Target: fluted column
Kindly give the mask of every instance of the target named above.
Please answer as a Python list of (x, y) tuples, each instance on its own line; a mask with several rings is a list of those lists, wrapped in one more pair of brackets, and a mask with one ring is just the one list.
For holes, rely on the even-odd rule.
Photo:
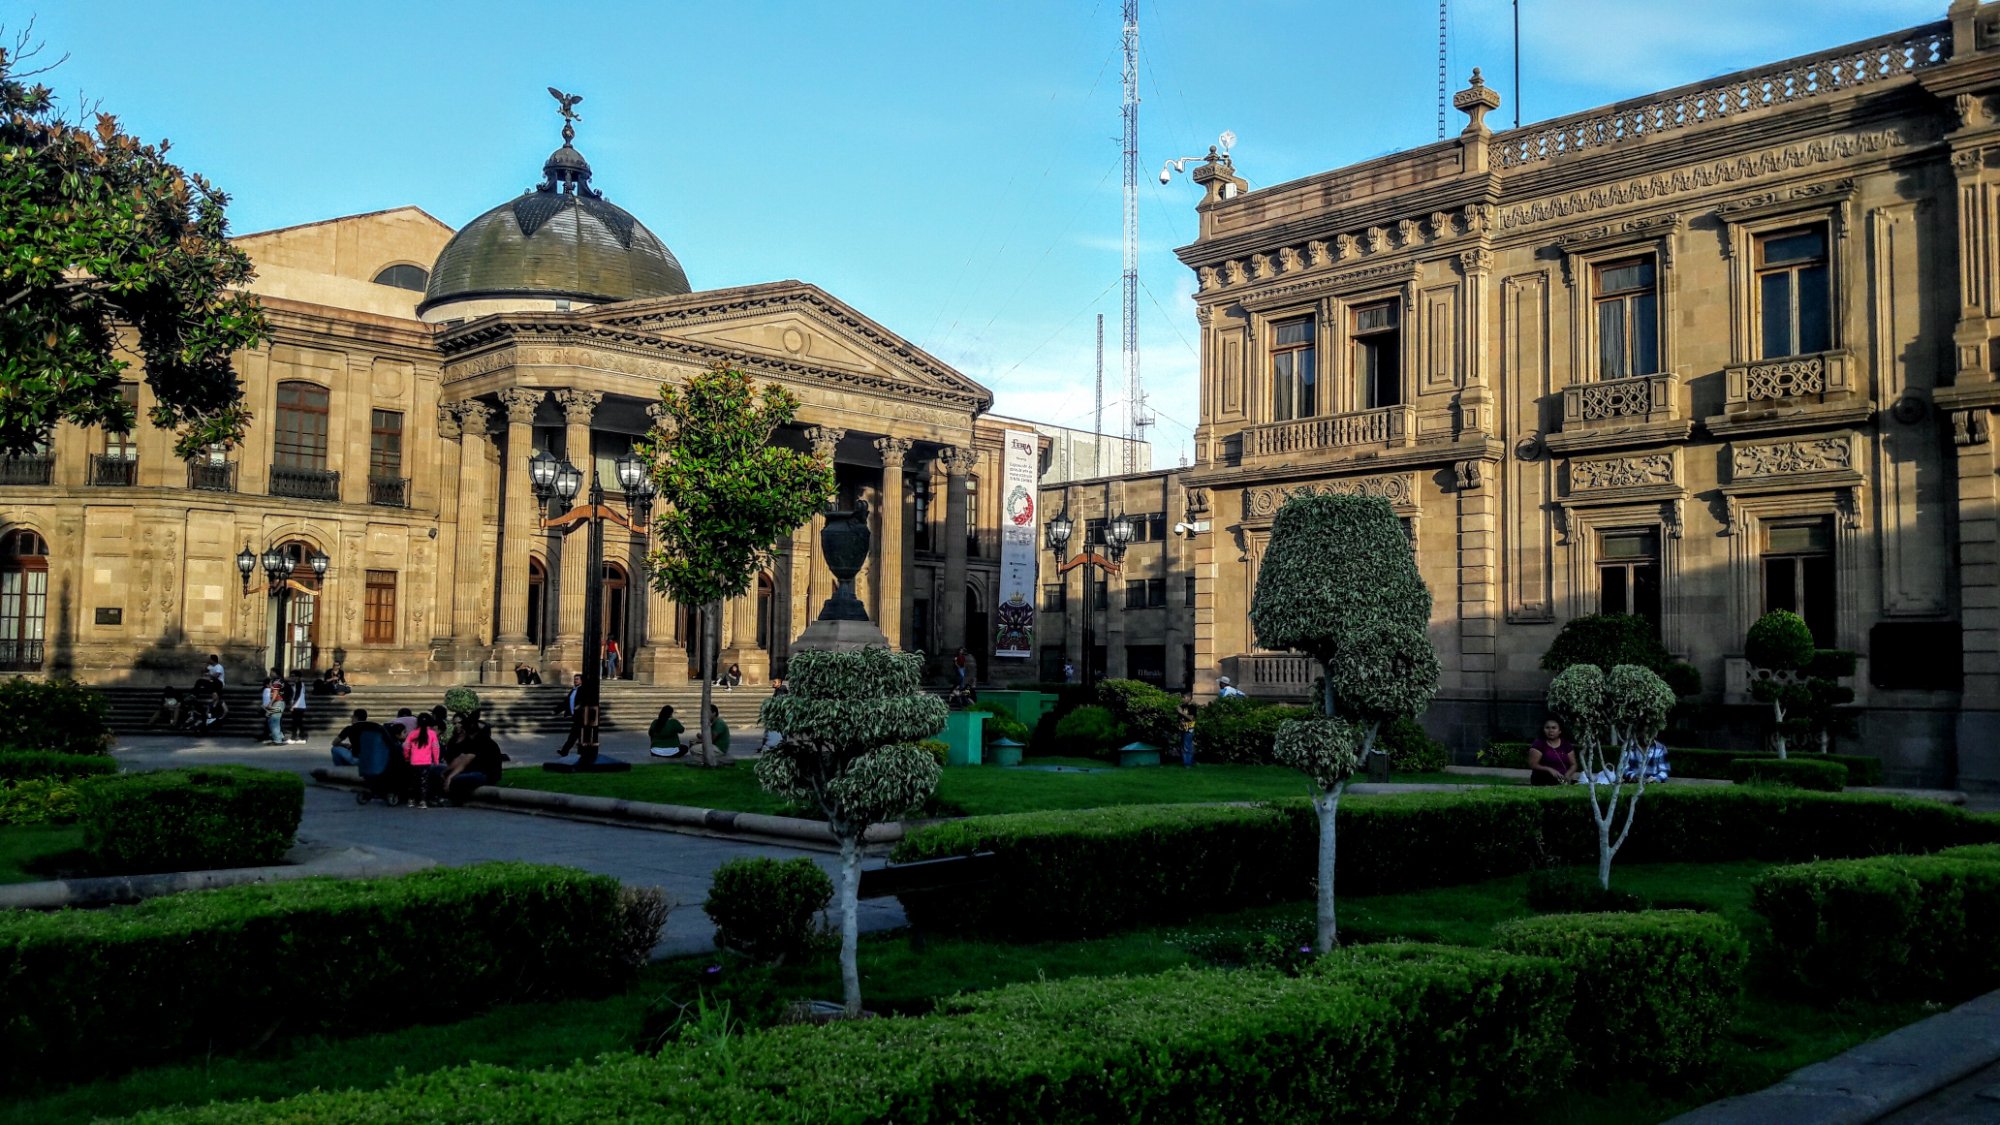
[(913, 443), (909, 439), (885, 435), (872, 443), (881, 455), (883, 466), (880, 491), (881, 503), (880, 533), (878, 543), (879, 572), (876, 583), (878, 624), (893, 648), (901, 651), (908, 646), (903, 631), (903, 611), (905, 576), (908, 559), (904, 546), (904, 463)]
[[(580, 653), (585, 627), (584, 616), (588, 584), (601, 581), (601, 575), (589, 574), (588, 525), (580, 524), (566, 532), (563, 551), (558, 638), (566, 656), (574, 652), (577, 667), (592, 655)], [(587, 503), (595, 463), (591, 447), (591, 425), (595, 411), (604, 398), (603, 392), (563, 388), (554, 392), (554, 397), (565, 413), (565, 457), (583, 474), (578, 503)]]
[(463, 644), (483, 646), (491, 641), (493, 625), (491, 597), (498, 577), (486, 570), (485, 516), (498, 483), (491, 474), (494, 409), (481, 403), (469, 401), (453, 405), (460, 433), (457, 479), (452, 490), (457, 493), (457, 531), (454, 549), (452, 632)]
[(943, 533), (945, 538), (944, 588), (941, 592), (938, 616), (942, 627), (941, 647), (943, 656), (952, 657), (960, 647), (968, 647), (965, 639), (968, 503), (967, 480), (973, 466), (973, 450), (946, 446), (937, 455), (947, 474), (946, 503)]
[(541, 533), (539, 510), (532, 493), (532, 483), (528, 462), (532, 455), (533, 419), (545, 392), (531, 388), (508, 388), (498, 394), (507, 413), (507, 432), (501, 475), (505, 482), (500, 575), (500, 644), (526, 647), (529, 643), (526, 630), (531, 547)]
[[(437, 455), (439, 479), (450, 484), (437, 493), (439, 546), (434, 577), (434, 603), (431, 615), (435, 636), (430, 640), (434, 647), (447, 643), (455, 636), (460, 636), (456, 585), (458, 572), (457, 561), (461, 548), (460, 537), (461, 489), (457, 486), (462, 477), (462, 429), (459, 404), (439, 403), (437, 407)], [(478, 511), (474, 508), (470, 513), (476, 529)]]

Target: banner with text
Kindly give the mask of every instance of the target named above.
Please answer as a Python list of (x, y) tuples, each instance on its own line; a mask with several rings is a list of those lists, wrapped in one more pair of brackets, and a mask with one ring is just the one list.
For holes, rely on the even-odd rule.
[(1006, 430), (1002, 476), (1002, 509), (1000, 563), (1000, 586), (996, 594), (996, 631), (994, 657), (1001, 659), (1030, 659), (1033, 655), (1037, 581), (1039, 436), (1035, 431)]

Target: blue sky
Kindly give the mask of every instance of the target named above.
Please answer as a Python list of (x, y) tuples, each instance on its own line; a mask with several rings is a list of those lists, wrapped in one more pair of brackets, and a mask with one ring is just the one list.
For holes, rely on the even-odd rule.
[[(71, 105), (83, 94), (147, 139), (171, 138), (179, 161), (233, 193), (232, 227), (240, 233), (412, 203), (456, 226), (530, 185), (559, 135), (549, 84), (584, 94), (578, 140), (607, 196), (635, 213), (676, 251), (698, 289), (797, 277), (820, 285), (994, 390), (1000, 412), (1089, 427), (1096, 313), (1106, 314), (1107, 430), (1123, 428), (1118, 349), (1121, 265), (1119, 4), (1114, 0), (1052, 2), (664, 3), (231, 3), (62, 0), (8, 5), (10, 35), (31, 11), (49, 53), (72, 56), (45, 80)], [(1162, 160), (1202, 152), (1225, 128), (1238, 134), (1237, 166), (1255, 188), (1435, 140), (1438, 8), (1428, 0), (1141, 0), (1141, 371), (1158, 414), (1155, 465), (1173, 464), (1187, 449), (1197, 410), (1192, 279), (1170, 251), (1194, 238), (1193, 187), (1156, 183)], [(1522, 0), (1522, 119), (1529, 122), (1943, 18), (1946, 0)], [(1493, 120), (1514, 121), (1509, 0), (1451, 0), (1450, 90), (1478, 66), (1508, 100)]]

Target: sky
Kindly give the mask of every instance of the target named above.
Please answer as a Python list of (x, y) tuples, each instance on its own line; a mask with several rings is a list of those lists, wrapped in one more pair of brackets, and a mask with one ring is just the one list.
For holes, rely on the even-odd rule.
[[(1106, 431), (1125, 428), (1120, 332), (1122, 251), (1120, 6), (1117, 0), (803, 3), (766, 0), (540, 3), (343, 0), (339, 4), (123, 0), (11, 0), (0, 11), (8, 42), (31, 16), (44, 62), (68, 55), (44, 80), (68, 107), (94, 103), (145, 140), (171, 139), (176, 160), (231, 193), (231, 230), (243, 233), (412, 204), (456, 227), (530, 186), (560, 135), (551, 86), (583, 95), (577, 141), (606, 197), (631, 211), (674, 250), (698, 290), (791, 278), (813, 282), (994, 391), (996, 413), (1091, 429), (1097, 313), (1105, 315)], [(1163, 161), (1203, 153), (1224, 129), (1236, 133), (1235, 166), (1254, 189), (1437, 140), (1439, 7), (1430, 0), (1140, 0), (1140, 368), (1153, 412), (1156, 468), (1190, 457), (1198, 378), (1192, 276), (1172, 253), (1195, 238), (1197, 190), (1184, 177), (1159, 185)], [(1520, 0), (1520, 112), (1524, 124), (1941, 19), (1947, 0)], [(1505, 102), (1488, 121), (1503, 129), (1516, 119), (1511, 0), (1449, 0), (1447, 97), (1479, 66)], [(1466, 119), (1447, 108), (1451, 135)]]

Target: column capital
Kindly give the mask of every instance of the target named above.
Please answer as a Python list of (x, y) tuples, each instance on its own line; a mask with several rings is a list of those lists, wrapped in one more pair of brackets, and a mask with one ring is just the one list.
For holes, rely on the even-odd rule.
[(936, 456), (937, 462), (944, 467), (948, 475), (954, 477), (963, 477), (969, 475), (973, 467), (974, 461), (974, 452), (964, 447), (946, 446), (940, 448)]
[(893, 436), (884, 436), (875, 439), (872, 444), (881, 455), (885, 469), (901, 468), (913, 444), (911, 439)]
[(571, 425), (589, 425), (593, 419), (595, 411), (605, 397), (604, 392), (571, 388), (553, 391), (555, 399), (564, 410), (567, 423)]
[(821, 426), (814, 426), (805, 430), (805, 435), (812, 446), (815, 455), (831, 462), (834, 456), (836, 448), (847, 433), (844, 429)]
[(458, 428), (468, 437), (484, 437), (493, 432), (493, 408), (482, 402), (460, 402), (458, 406)]
[(457, 403), (439, 403), (437, 407), (437, 432), (440, 437), (448, 439), (458, 439), (461, 435), (461, 424)]
[(545, 396), (545, 392), (536, 388), (515, 387), (499, 391), (499, 397), (506, 411), (509, 423), (527, 425), (532, 424), (536, 412)]

